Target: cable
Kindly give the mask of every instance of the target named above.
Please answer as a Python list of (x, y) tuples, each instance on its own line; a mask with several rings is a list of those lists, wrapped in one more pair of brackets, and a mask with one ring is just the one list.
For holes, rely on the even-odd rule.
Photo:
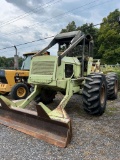
[[(25, 44), (25, 46), (17, 46), (18, 49), (24, 49), (25, 47), (25, 49), (33, 47), (40, 46), (41, 44), (35, 44), (37, 45), (27, 46), (27, 48)], [(14, 52), (14, 47), (13, 47), (9, 49), (9, 52)], [(0, 50), (0, 53), (6, 53), (6, 51), (4, 51)], [(45, 42), (44, 44), (43, 42), (42, 45), (47, 43)], [(52, 38), (52, 37), (51, 36), (51, 38)], [(29, 45), (29, 44), (28, 43), (28, 45)], [(5, 50), (5, 49), (4, 48), (4, 50)]]
[[(15, 18), (3, 23), (4, 24), (0, 25), (0, 27), (3, 27), (4, 26), (12, 23), (24, 18), (30, 15), (30, 14), (34, 14), (34, 12), (39, 12), (37, 11), (40, 7), (44, 6), (42, 5), (36, 8), (31, 11), (28, 12)], [(54, 0), (51, 0), (53, 1), (49, 1), (49, 3), (47, 3), (44, 5), (49, 4), (51, 2), (56, 1), (54, 2), (56, 3), (60, 1), (61, 0), (56, 0), (58, 1)], [(55, 4), (53, 3), (51, 3), (51, 4), (46, 6), (44, 7), (43, 8), (43, 9), (50, 6), (52, 4)]]
[[(35, 45), (31, 46), (27, 46), (26, 48), (26, 46), (21, 48), (22, 47), (19, 47), (19, 43), (18, 45), (14, 45), (18, 47), (20, 48), (18, 49), (29, 48), (36, 46), (40, 46), (40, 44)], [(1, 50), (8, 49), (6, 47), (1, 49), (0, 50), (1, 53), (5, 53), (6, 51), (5, 52), (1, 52)], [(100, 23), (98, 24), (92, 25), (92, 27), (93, 27), (104, 23)], [(55, 37), (53, 36), (49, 37), (44, 38), (47, 39), (50, 38), (48, 39)], [(42, 39), (38, 40), (40, 39), (34, 41), (35, 42), (37, 42), (41, 40)], [(85, 29), (89, 28), (89, 26), (88, 26), (83, 29)], [(26, 43), (28, 44), (32, 43), (33, 41), (31, 41), (30, 43)], [(14, 46), (10, 46), (10, 48), (14, 48), (12, 47)], [(42, 43), (42, 45), (45, 44), (47, 43)], [(25, 45), (25, 43), (21, 44), (24, 45)], [(12, 50), (8, 50), (11, 51), (15, 49), (13, 49)], [(95, 32), (90, 32), (93, 33)], [(44, 40), (43, 38), (42, 40)]]
[[(45, 37), (45, 38), (32, 41), (20, 44), (16, 45), (15, 46), (18, 46), (19, 48), (19, 46), (28, 44), (32, 43), (46, 39), (52, 38), (56, 36), (51, 36), (49, 37)], [(91, 28), (89, 27), (94, 27), (98, 25), (104, 24), (104, 22), (90, 26), (87, 26), (83, 29)], [(14, 46), (8, 46), (10, 47), (1, 48), (0, 50), (8, 49), (9, 48), (13, 48)], [(37, 44), (37, 45), (25, 47), (26, 48), (28, 48), (40, 45), (41, 44)], [(92, 32), (90, 33), (94, 33), (96, 32)], [(112, 22), (114, 22), (113, 20)], [(23, 46), (22, 48), (24, 48)], [(4, 53), (3, 51), (2, 53)], [(44, 42), (44, 44), (45, 44), (45, 43)]]
[(48, 39), (53, 37), (55, 36), (50, 36), (48, 37), (47, 37), (36, 40), (23, 43), (12, 46), (5, 47), (0, 49), (1, 50), (2, 50), (14, 47), (14, 46), (18, 46), (25, 45), (31, 43), (32, 43), (43, 40)]
[[(32, 43), (32, 40), (31, 43), (27, 43), (24, 47), (23, 46), (21, 47), (21, 46), (19, 46), (19, 43), (18, 46), (16, 45), (14, 45), (18, 47), (18, 49), (29, 48), (29, 47), (34, 47), (34, 46), (37, 46), (41, 44), (36, 44), (36, 45), (29, 46)], [(38, 40), (36, 40), (33, 42), (34, 43), (34, 42), (39, 42), (39, 40), (41, 41), (41, 40), (44, 40), (44, 39), (50, 39), (53, 38), (54, 36), (46, 37), (42, 39), (38, 39)], [(6, 51), (2, 51), (2, 49), (5, 50), (4, 48), (1, 48), (0, 53), (6, 53)], [(13, 46), (10, 46), (11, 48), (8, 50), (11, 51), (14, 50), (14, 47)], [(46, 42), (43, 43), (42, 41), (42, 45), (47, 43)], [(26, 45), (28, 46), (26, 47)], [(5, 47), (6, 49), (8, 49)], [(23, 44), (23, 45), (25, 45)], [(28, 45), (27, 44), (28, 44)]]
[[(49, 37), (48, 37), (41, 39), (36, 40), (24, 43), (23, 43), (16, 45), (15, 46), (19, 46), (31, 43), (42, 40), (54, 37), (55, 36), (51, 36)], [(1, 48), (0, 50), (2, 50), (14, 47), (14, 46), (8, 46), (10, 47)], [(102, 4), (100, 4), (92, 6), (92, 7), (104, 4), (103, 2)], [(102, 23), (98, 24), (97, 24), (93, 26), (100, 25)], [(108, 2), (107, 0), (105, 3)]]
[[(46, 20), (47, 21), (43, 21), (40, 23), (43, 23), (52, 19), (54, 19), (58, 17), (63, 16), (66, 14), (68, 14), (72, 11), (76, 10), (85, 6), (93, 3), (97, 1), (98, 0), (93, 0), (95, 1), (92, 1), (81, 6), (68, 11), (63, 13), (51, 18)], [(94, 7), (105, 4), (106, 3), (111, 1), (109, 0), (108, 0), (103, 3), (99, 3), (101, 4), (94, 5), (91, 7), (85, 8), (88, 9), (93, 8)], [(38, 27), (38, 23), (40, 22), (37, 22), (37, 24), (34, 24), (26, 27), (32, 27), (35, 26), (33, 27), (37, 26)], [(6, 35), (12, 35), (16, 33), (21, 33), (19, 32), (12, 32), (8, 34), (3, 34)], [(43, 26), (43, 24), (40, 24), (39, 26)], [(84, 9), (83, 10), (84, 12)], [(18, 31), (19, 31), (19, 30), (18, 29)]]
[[(73, 9), (63, 13), (53, 17), (43, 21), (40, 23), (43, 23), (52, 19), (54, 19), (61, 16), (65, 16), (64, 15), (69, 13), (73, 11), (83, 7), (91, 4), (97, 1), (98, 0), (93, 0), (95, 1), (92, 1), (81, 6), (77, 7)], [(20, 30), (16, 31), (18, 32), (12, 32), (8, 34), (1, 34), (4, 35), (11, 35), (17, 33), (19, 33)], [(37, 25), (37, 27), (39, 22), (37, 22), (37, 23), (26, 27), (32, 27), (36, 25)], [(43, 24), (38, 25), (41, 26), (43, 26)]]
[[(43, 38), (36, 40), (31, 41), (19, 44), (12, 46), (5, 47), (0, 49), (1, 50), (2, 50), (14, 47), (14, 46), (18, 46), (25, 45), (31, 43), (32, 43), (43, 40), (55, 37), (55, 35), (53, 36), (51, 36)], [(100, 25), (102, 23), (93, 25), (94, 26)], [(90, 27), (85, 27), (88, 28)]]
[[(26, 13), (18, 16), (6, 22), (0, 22), (4, 24), (5, 24), (14, 20), (18, 19), (19, 18), (23, 17), (24, 15), (28, 15), (29, 13), (33, 12), (43, 6), (41, 5), (39, 7), (37, 7), (25, 13)], [(50, 2), (46, 3), (47, 4)], [(51, 1), (50, 1), (51, 2)], [(4, 19), (4, 18), (3, 18)], [(0, 26), (1, 27), (1, 26)]]

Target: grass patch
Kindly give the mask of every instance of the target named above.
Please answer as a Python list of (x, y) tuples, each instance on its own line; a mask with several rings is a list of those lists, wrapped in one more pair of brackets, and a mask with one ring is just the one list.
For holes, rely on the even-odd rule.
[(115, 107), (109, 106), (108, 104), (106, 111), (105, 110), (106, 115), (111, 116), (116, 112), (119, 110)]
[(120, 92), (118, 92), (118, 97), (120, 97)]
[(111, 111), (118, 111), (118, 109), (114, 107), (108, 107), (108, 110)]

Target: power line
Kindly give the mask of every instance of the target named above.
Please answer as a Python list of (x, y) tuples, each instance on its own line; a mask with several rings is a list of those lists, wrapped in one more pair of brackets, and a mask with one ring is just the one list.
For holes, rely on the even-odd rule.
[[(32, 11), (34, 14), (35, 10), (36, 10), (40, 8), (41, 7), (43, 6), (41, 4), (40, 6), (35, 8), (31, 10), (30, 10), (24, 14), (22, 14), (6, 22), (1, 22), (3, 23), (0, 27), (5, 24), (12, 21), (22, 17), (31, 13)], [(47, 3), (45, 3), (45, 5), (50, 3), (51, 1)]]
[(27, 44), (32, 43), (43, 40), (48, 39), (53, 37), (55, 36), (50, 36), (48, 37), (43, 38), (36, 40), (27, 42), (15, 45), (2, 48), (0, 50), (8, 49), (13, 47), (16, 46), (26, 45)]
[[(37, 46), (39, 46), (42, 44), (35, 44), (37, 45), (27, 46), (28, 47), (24, 46), (19, 46), (21, 47), (17, 46), (19, 50), (20, 49), (22, 49), (26, 48), (25, 49), (33, 47), (33, 48)], [(9, 52), (14, 52), (14, 47), (13, 47), (9, 49)], [(0, 54), (5, 53), (7, 52), (5, 51), (0, 50)], [(42, 45), (47, 43), (45, 42), (44, 44), (43, 42)], [(51, 38), (52, 38), (52, 37), (51, 36)], [(4, 48), (4, 50), (5, 50), (5, 49)]]
[[(24, 43), (22, 43), (15, 46), (18, 46), (19, 46), (31, 43), (42, 40), (54, 37), (55, 36), (50, 36), (52, 37), (47, 37), (45, 38), (32, 41)], [(8, 46), (10, 47), (1, 48), (0, 50), (2, 50), (14, 47), (14, 46)], [(94, 5), (95, 6), (101, 5), (104, 4), (103, 2), (102, 4)], [(102, 23), (98, 24), (97, 24), (93, 26), (100, 25)], [(109, 1), (104, 2), (106, 3), (107, 2)], [(93, 7), (93, 6), (92, 5), (92, 7)]]
[[(34, 42), (41, 41), (41, 40), (49, 39), (49, 38), (52, 38), (55, 37), (55, 35), (54, 36), (50, 36), (50, 37), (45, 37), (46, 38), (38, 39), (38, 40), (30, 41), (25, 43), (18, 44), (13, 46), (10, 46), (3, 48), (0, 49), (0, 51), (5, 49), (13, 48), (14, 46), (17, 46), (18, 47), (18, 46), (26, 45), (26, 44), (34, 43)], [(90, 28), (90, 27), (94, 27), (98, 25), (104, 24), (104, 22), (90, 26), (86, 26), (84, 29)], [(38, 44), (33, 46), (29, 46), (27, 48), (34, 47), (34, 46), (37, 46), (41, 44)], [(22, 47), (23, 49), (24, 47)], [(91, 32), (94, 33), (94, 32)], [(45, 43), (44, 43), (45, 44)], [(26, 48), (26, 47), (25, 47)], [(12, 50), (11, 51), (12, 51)], [(3, 53), (3, 52), (2, 52)]]
[[(43, 5), (40, 6), (24, 14), (19, 16), (15, 18), (3, 23), (2, 25), (0, 25), (0, 27), (6, 26), (6, 25), (16, 22), (17, 21), (26, 17), (29, 16), (30, 14), (34, 14), (34, 12), (38, 12), (38, 9), (43, 6)], [(60, 0), (58, 0), (56, 1), (56, 0), (49, 1), (48, 3), (45, 3), (45, 5), (50, 3), (50, 5), (47, 5), (47, 6), (43, 7), (43, 9), (52, 5), (51, 4), (54, 4), (60, 1)], [(51, 2), (55, 1), (55, 3), (50, 3)]]
[[(51, 36), (43, 38), (40, 39), (27, 42), (15, 45), (6, 47), (0, 49), (1, 50), (12, 48), (15, 46), (20, 46), (32, 43), (43, 40), (55, 37), (55, 35), (53, 36)], [(92, 27), (93, 27), (104, 23), (100, 23), (98, 24), (92, 25)], [(85, 27), (88, 28), (89, 28), (89, 26)]]
[[(51, 4), (44, 7), (45, 8), (46, 8), (53, 5), (54, 4), (60, 2), (60, 0), (56, 0), (58, 1), (54, 0), (52, 0), (52, 2), (55, 1), (54, 3), (51, 3)], [(7, 37), (5, 36), (12, 35), (18, 33), (18, 32), (10, 32), (12, 33), (5, 34), (1, 34), (1, 35)], [(19, 28), (21, 27), (16, 27)], [(27, 16), (29, 16), (28, 14)], [(20, 28), (19, 32), (20, 30), (21, 30)], [(50, 2), (51, 2), (51, 1), (50, 0)], [(46, 2), (46, 4), (47, 4), (47, 3)]]
[[(53, 19), (57, 19), (57, 17), (64, 16), (65, 14), (69, 15), (70, 12), (71, 14), (71, 12), (83, 7), (91, 4), (97, 1), (98, 0), (93, 0), (95, 1), (92, 1), (83, 5), (68, 11), (63, 13), (51, 18), (41, 22), (42, 23), (46, 22)], [(91, 7), (85, 8), (86, 10), (97, 6), (102, 5), (108, 2), (110, 2), (110, 0), (108, 0), (104, 2), (99, 4), (94, 5)], [(34, 27), (32, 26), (37, 27), (38, 27), (38, 24), (40, 22), (37, 22), (37, 24), (34, 24), (26, 27)], [(12, 32), (8, 34), (4, 34), (7, 35), (12, 35), (16, 33), (21, 33), (19, 32), (17, 32), (20, 31), (19, 29), (18, 31), (16, 32)], [(40, 24), (39, 26), (43, 26), (43, 24)], [(84, 9), (83, 10), (84, 12)]]
[[(86, 6), (91, 4), (97, 1), (98, 0), (93, 0), (95, 1), (92, 1), (81, 6), (75, 8), (63, 13), (48, 19), (41, 22), (42, 23), (43, 23), (56, 18), (61, 16), (65, 16), (63, 15), (68, 14), (73, 11)], [(16, 31), (18, 32), (12, 32), (8, 34), (2, 34), (5, 35), (11, 35), (17, 33), (19, 33), (20, 30)], [(32, 27), (37, 25), (37, 27), (39, 23), (38, 21), (37, 23), (26, 27)], [(43, 24), (40, 24), (39, 26), (43, 26)]]
[[(16, 46), (20, 46), (32, 43), (43, 40), (55, 37), (56, 36), (49, 36), (51, 37), (47, 37), (40, 39), (36, 40), (24, 43), (15, 45)], [(91, 28), (89, 27), (94, 27), (98, 25), (104, 24), (104, 22), (101, 22), (103, 23), (99, 23), (94, 25), (84, 27), (84, 29)], [(15, 46), (8, 46), (10, 47), (1, 48), (0, 50), (8, 49), (9, 48), (13, 48)], [(41, 44), (38, 44), (33, 46), (29, 46), (26, 48), (28, 48), (40, 45)], [(92, 32), (90, 33), (94, 33), (96, 32)], [(112, 22), (116, 22), (114, 21), (112, 21)], [(22, 48), (24, 48), (23, 46)], [(118, 21), (118, 23), (119, 23), (119, 22)], [(111, 21), (110, 21), (110, 22), (111, 22)]]
[[(27, 45), (26, 43), (27, 47), (25, 45), (24, 47), (21, 45), (20, 47), (18, 43), (18, 46), (16, 45), (7, 46), (12, 48), (9, 48), (5, 47), (0, 49), (0, 53), (6, 53), (6, 51), (1, 51), (6, 49), (3, 48), (9, 49), (10, 52), (14, 50), (14, 47), (12, 46), (17, 46), (18, 48), (19, 49), (28, 48), (31, 47), (29, 48), (40, 45), (41, 44), (38, 44), (30, 46), (28, 46), (33, 42), (31, 41), (30, 40), (31, 43), (27, 43)], [(41, 40), (40, 38), (40, 42), (41, 41), (45, 39), (49, 39), (55, 37), (53, 36), (49, 36), (51, 37), (46, 37)], [(39, 42), (39, 38), (37, 41), (36, 39), (33, 43), (35, 42)], [(45, 44), (47, 43), (45, 42), (43, 43), (42, 41), (42, 45)], [(24, 46), (24, 42), (23, 44)]]

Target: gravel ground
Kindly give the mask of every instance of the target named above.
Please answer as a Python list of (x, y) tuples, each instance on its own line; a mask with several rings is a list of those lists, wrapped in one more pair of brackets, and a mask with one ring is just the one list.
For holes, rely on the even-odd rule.
[[(77, 95), (73, 96), (70, 101), (67, 105), (66, 110), (72, 120), (73, 133), (73, 137), (71, 142), (67, 148), (61, 148), (54, 146), (32, 137), (11, 129), (0, 124), (0, 160), (119, 160), (120, 158), (120, 92), (118, 99), (114, 101), (107, 101), (107, 109), (103, 116), (99, 117), (91, 116), (88, 115), (83, 111), (81, 97)], [(54, 101), (54, 107), (58, 104), (62, 96), (59, 93)], [(31, 104), (30, 108), (33, 109)], [(53, 104), (50, 105), (53, 106)]]

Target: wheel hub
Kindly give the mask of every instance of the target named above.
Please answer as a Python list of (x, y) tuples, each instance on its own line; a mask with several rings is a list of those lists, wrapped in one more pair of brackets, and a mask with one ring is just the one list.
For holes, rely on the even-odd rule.
[(24, 87), (20, 87), (19, 89), (18, 87), (17, 94), (18, 97), (23, 97), (26, 93), (26, 91)]

